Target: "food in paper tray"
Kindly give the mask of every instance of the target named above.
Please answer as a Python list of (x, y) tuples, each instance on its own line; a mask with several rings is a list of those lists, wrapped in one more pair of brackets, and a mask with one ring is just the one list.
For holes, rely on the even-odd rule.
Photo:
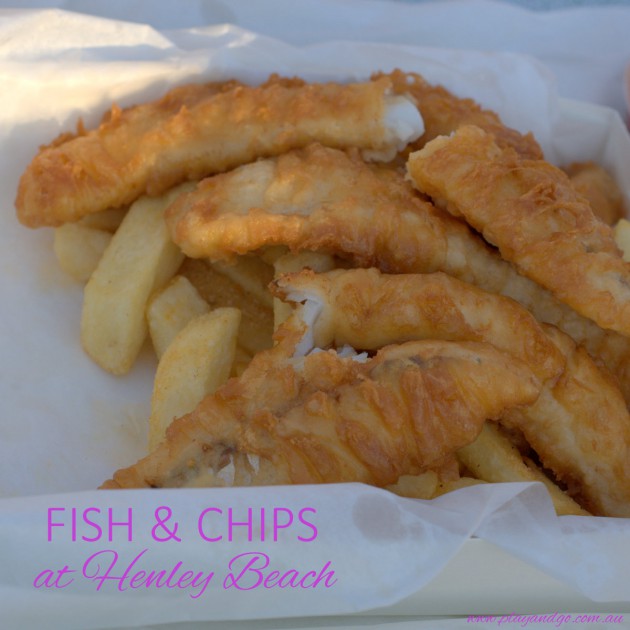
[[(623, 319), (630, 303), (622, 291), (630, 268), (615, 245), (610, 224), (618, 219), (620, 195), (600, 166), (571, 167), (570, 176), (547, 164), (534, 137), (504, 126), (497, 115), (414, 74), (397, 70), (358, 84), (313, 84), (274, 76), (258, 88), (230, 82), (178, 87), (156, 102), (123, 110), (114, 107), (98, 129), (64, 135), (40, 151), (21, 179), (16, 203), (20, 220), (28, 226), (57, 225), (56, 254), (71, 274), (86, 281), (81, 339), (89, 355), (110, 373), (125, 374), (149, 333), (159, 359), (150, 424), (151, 453), (104, 483), (104, 488), (214, 486), (363, 481), (408, 496), (428, 499), (473, 483), (538, 480), (546, 485), (558, 514), (630, 515), (630, 345)], [(578, 291), (588, 281), (592, 293), (566, 294), (558, 268), (541, 275), (518, 273), (525, 259), (510, 253), (547, 250), (549, 243), (562, 242), (563, 268), (574, 268), (591, 255), (598, 263), (585, 269)], [(468, 136), (476, 161), (433, 159), (446, 146)], [(490, 175), (502, 160), (526, 170), (530, 189)], [(504, 197), (523, 196), (538, 210), (533, 220), (514, 202), (513, 217), (494, 211)], [(601, 287), (613, 268), (616, 312), (607, 317), (612, 298)], [(489, 200), (482, 224), (469, 208), (477, 199)], [(491, 236), (502, 229), (498, 251), (475, 230)]]
[(182, 196), (168, 208), (166, 219), (175, 242), (189, 256), (226, 260), (282, 244), (294, 251), (323, 250), (343, 258), (355, 266), (372, 267), (395, 273), (430, 273), (438, 270), (488, 291), (512, 298), (527, 308), (540, 320), (557, 326), (602, 360), (617, 377), (626, 396), (630, 401), (630, 339), (614, 331), (606, 330), (579, 314), (535, 282), (523, 276), (467, 226), (420, 196), (403, 174), (394, 169), (367, 164), (356, 155), (316, 145), (274, 158), (264, 159), (204, 180), (190, 193)]
[[(373, 269), (358, 269), (317, 274), (307, 272), (282, 277), (275, 282), (282, 296), (318, 314), (312, 325), (312, 336), (317, 347), (350, 346), (369, 350), (414, 339), (446, 339), (454, 341), (483, 341), (524, 362), (542, 384), (541, 392), (534, 404), (515, 406), (502, 415), (503, 425), (518, 429), (527, 439), (545, 468), (553, 472), (556, 479), (576, 486), (574, 494), (579, 493), (581, 504), (598, 513), (614, 513), (630, 516), (630, 468), (625, 464), (630, 454), (630, 417), (622, 395), (584, 350), (578, 349), (569, 337), (554, 327), (538, 323), (530, 313), (512, 300), (486, 292), (443, 274), (401, 274), (386, 276)], [(587, 382), (592, 393), (585, 397), (579, 393)], [(603, 460), (598, 453), (607, 453)]]
[(395, 70), (387, 75), (377, 73), (373, 77), (386, 76), (392, 81), (393, 88), (396, 93), (409, 95), (414, 99), (422, 116), (424, 127), (424, 133), (418, 140), (410, 142), (405, 153), (417, 150), (436, 137), (449, 134), (462, 125), (474, 125), (491, 134), (499, 146), (513, 148), (520, 156), (537, 160), (543, 157), (542, 149), (531, 133), (522, 134), (503, 124), (495, 112), (481, 107), (474, 100), (467, 98), (459, 98), (441, 86), (431, 84), (418, 74)]
[(625, 260), (630, 263), (630, 221), (623, 218), (616, 223), (614, 230), (616, 240), (623, 251)]
[(278, 154), (317, 141), (339, 148), (358, 147), (370, 158), (392, 159), (397, 151), (422, 133), (421, 119), (410, 99), (393, 94), (389, 80), (385, 77), (376, 81), (344, 85), (335, 83), (306, 85), (301, 82), (271, 78), (267, 84), (256, 88), (231, 83), (194, 85), (176, 89), (157, 102), (123, 110), (114, 107), (98, 129), (87, 132), (80, 127), (75, 137), (63, 136), (39, 153), (22, 177), (16, 203), (20, 220), (29, 226), (60, 225), (92, 213), (129, 203), (143, 193), (156, 195), (179, 183), (252, 161), (259, 157)]
[(511, 149), (500, 149), (489, 134), (474, 126), (463, 126), (450, 136), (435, 139), (410, 157), (407, 167), (410, 177), (418, 189), (430, 195), (436, 205), (446, 209), (455, 216), (461, 216), (489, 242), (498, 247), (502, 257), (513, 263), (520, 272), (550, 290), (557, 298), (604, 328), (630, 335), (630, 268), (623, 259), (615, 242), (612, 229), (594, 215), (589, 203), (573, 187), (566, 173), (543, 160), (524, 160)]
[[(221, 387), (214, 395), (208, 397), (190, 414), (174, 422), (167, 431), (167, 440), (140, 463), (118, 472), (105, 488), (282, 484), (354, 481), (382, 486), (396, 482), (402, 474), (413, 474), (443, 463), (454, 451), (472, 441), (487, 418), (496, 418), (507, 408), (535, 400), (541, 385), (527, 367), (488, 344), (422, 341), (393, 345), (380, 349), (373, 357), (358, 359), (356, 354), (331, 351), (296, 353), (302, 331), (292, 334), (294, 322), (283, 325), (283, 338), (271, 349), (257, 354), (242, 375)], [(502, 387), (487, 387), (490, 381), (501, 381)]]

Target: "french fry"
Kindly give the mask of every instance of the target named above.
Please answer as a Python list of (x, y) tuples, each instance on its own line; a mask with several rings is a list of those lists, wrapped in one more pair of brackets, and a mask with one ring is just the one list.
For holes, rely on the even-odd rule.
[(183, 185), (158, 198), (143, 197), (133, 204), (104, 253), (85, 288), (81, 327), (81, 341), (84, 349), (93, 360), (110, 373), (120, 375), (127, 373), (131, 368), (145, 340), (148, 329), (145, 316), (146, 304), (153, 291), (160, 287), (175, 274), (183, 259), (183, 254), (172, 242), (163, 218), (164, 209), (182, 192), (190, 189), (192, 185)]
[[(296, 253), (288, 253), (280, 256), (273, 262), (274, 272), (274, 277), (278, 277), (284, 273), (297, 272), (305, 268), (309, 268), (316, 272), (324, 272), (329, 271), (335, 268), (335, 260), (333, 256), (328, 254), (318, 252), (306, 251)], [(285, 302), (277, 298), (273, 298), (274, 330), (289, 317), (293, 309), (292, 305)]]
[(460, 461), (476, 479), (491, 483), (528, 481), (542, 481), (548, 489), (555, 508), (558, 514), (576, 514), (583, 515), (588, 514), (582, 508), (539, 470), (526, 464), (517, 448), (500, 431), (493, 423), (486, 422), (478, 438), (472, 443), (458, 450), (456, 455)]
[(76, 223), (83, 226), (106, 231), (112, 233), (116, 231), (122, 222), (128, 210), (128, 206), (121, 208), (114, 208), (91, 214), (85, 216)]
[[(80, 336), (85, 351), (103, 368), (115, 375), (128, 372), (149, 333), (159, 361), (154, 383), (149, 430), (149, 448), (154, 450), (164, 438), (171, 421), (194, 410), (200, 401), (231, 376), (241, 376), (255, 354), (273, 346), (273, 333), (286, 319), (294, 307), (272, 297), (268, 287), (273, 278), (306, 268), (322, 273), (344, 265), (340, 258), (312, 251), (292, 253), (287, 245), (297, 245), (288, 237), (285, 245), (266, 246), (228, 262), (186, 259), (172, 242), (162, 214), (177, 196), (195, 186), (186, 183), (157, 198), (143, 197), (130, 206), (101, 211), (55, 229), (54, 250), (60, 265), (70, 276), (86, 283)], [(536, 446), (536, 434), (487, 421), (477, 440), (444, 459), (441, 466), (416, 475), (404, 475), (386, 489), (404, 497), (428, 499), (475, 484), (538, 480), (546, 486), (558, 514), (588, 514), (563, 490), (562, 479), (574, 479), (569, 475), (548, 473), (527, 455), (537, 458), (527, 440)], [(336, 215), (362, 202), (369, 211), (373, 199), (355, 197), (356, 186), (350, 186), (342, 203), (330, 203), (330, 217), (316, 229), (308, 227), (316, 237), (309, 243), (323, 243), (318, 233), (326, 227), (332, 250), (352, 255), (345, 264), (381, 265), (381, 271), (406, 270), (407, 266), (390, 261), (421, 258), (408, 255), (409, 239), (382, 223), (385, 229), (375, 237), (387, 239), (388, 256), (382, 256), (377, 245), (354, 250), (354, 244), (371, 240), (369, 231), (353, 239), (350, 250), (343, 243), (349, 230), (335, 230)], [(619, 189), (602, 168), (589, 162), (567, 168), (574, 187), (588, 198), (596, 214), (611, 226), (624, 213)], [(445, 220), (431, 228), (437, 240), (445, 238), (444, 256), (457, 262), (442, 265), (426, 246), (429, 264), (409, 262), (409, 274), (422, 269), (457, 269), (466, 266), (501, 270), (454, 226)], [(215, 474), (217, 484), (238, 485), (251, 483), (250, 471), (255, 469), (257, 482), (276, 483), (276, 463), (268, 458), (229, 448), (230, 463)], [(274, 198), (285, 185), (292, 199), (285, 209), (293, 213), (293, 201), (312, 196), (298, 177), (303, 169), (283, 166), (278, 179), (261, 184), (260, 170), (252, 179), (243, 210), (256, 207), (263, 195)], [(477, 124), (477, 113), (469, 120), (468, 107), (440, 96), (438, 114), (443, 117), (449, 134), (457, 118)], [(625, 260), (630, 262), (630, 221), (620, 218), (613, 231)], [(335, 174), (324, 169), (319, 175), (318, 191), (332, 190), (342, 179), (357, 182), (350, 171)], [(181, 180), (180, 174), (170, 172), (168, 159), (152, 177), (147, 191)], [(492, 123), (491, 127), (519, 152), (521, 146), (537, 155), (537, 145)], [(159, 112), (181, 112), (180, 96), (186, 105), (193, 94), (187, 88), (160, 102)], [(585, 408), (601, 405), (601, 399), (588, 398), (587, 384), (594, 388), (590, 376), (577, 381), (575, 397), (585, 395)], [(194, 233), (210, 215), (220, 196), (215, 188), (211, 202), (190, 225)], [(103, 176), (111, 167), (96, 155), (86, 168)], [(595, 472), (612, 449), (595, 449), (592, 468)], [(78, 185), (86, 175), (82, 167), (70, 171), (59, 170)], [(397, 326), (400, 292), (386, 300), (393, 307), (391, 320)], [(256, 216), (249, 216), (245, 230), (268, 230)], [(538, 314), (541, 320), (555, 321), (565, 316), (552, 305), (548, 314)], [(425, 88), (409, 75), (400, 87), (405, 93), (415, 85), (422, 92)], [(39, 197), (37, 214), (48, 215), (49, 195)], [(449, 306), (429, 295), (424, 297), (439, 314)], [(282, 237), (256, 239), (251, 250), (266, 242), (279, 243)], [(113, 109), (110, 124), (128, 115)], [(484, 287), (482, 270), (469, 276)], [(233, 198), (246, 180), (240, 180), (238, 186), (226, 189)], [(72, 206), (72, 195), (61, 204), (61, 211)], [(452, 325), (473, 326), (464, 317)], [(64, 152), (56, 157), (62, 167), (67, 161)], [(119, 198), (129, 199), (138, 192), (134, 189)], [(182, 128), (179, 113), (173, 134)], [(414, 200), (402, 197), (411, 212)], [(374, 187), (372, 196), (384, 194), (380, 187)], [(313, 206), (321, 207), (330, 191)], [(541, 460), (545, 461), (543, 447), (538, 442)], [(350, 302), (346, 313), (356, 315)], [(196, 254), (210, 256), (200, 247)], [(602, 341), (602, 353), (610, 351)], [(245, 252), (251, 245), (235, 248)], [(432, 217), (429, 207), (422, 212)], [(551, 420), (561, 416), (550, 412)]]
[(595, 216), (609, 225), (614, 225), (623, 214), (623, 195), (612, 174), (602, 166), (592, 161), (571, 163), (565, 170), (570, 177), (572, 185), (581, 195), (587, 199)]
[(112, 239), (112, 235), (106, 231), (74, 223), (69, 223), (55, 229), (54, 236), (54, 251), (61, 269), (76, 280), (82, 282), (87, 282), (96, 268), (104, 252)]
[(153, 450), (164, 437), (167, 428), (174, 419), (192, 411), (205, 396), (215, 391), (230, 375), (235, 354), (237, 335), (241, 316), (239, 310), (234, 308), (221, 308), (194, 318), (173, 340), (164, 353), (158, 365), (154, 383), (149, 428), (149, 449)]
[(193, 319), (208, 312), (210, 308), (187, 278), (179, 275), (174, 278), (162, 289), (151, 297), (148, 303), (146, 313), (150, 337), (158, 359), (162, 357), (167, 348), (178, 333)]
[(437, 487), (432, 498), (440, 496), (459, 489), (481, 484), (487, 482), (473, 477), (464, 476), (458, 479), (440, 482)]
[(242, 314), (241, 325), (239, 329), (238, 344), (251, 358), (256, 352), (272, 347), (273, 321), (273, 313), (270, 307), (260, 302), (255, 295), (251, 295), (231, 279), (216, 270), (214, 265), (201, 260), (186, 259), (180, 270), (181, 274), (188, 278), (211, 308), (226, 307), (226, 306), (238, 308)]
[(434, 471), (428, 471), (418, 475), (402, 475), (395, 484), (389, 485), (386, 489), (398, 495), (406, 498), (429, 499), (433, 498), (438, 488), (439, 482), (438, 474)]
[(621, 218), (614, 227), (614, 236), (616, 244), (622, 251), (624, 260), (630, 263), (630, 221)]
[(582, 508), (570, 497), (564, 492), (529, 458), (524, 458), (524, 463), (533, 475), (535, 481), (539, 481), (545, 485), (552, 499), (557, 515), (590, 515), (590, 513)]
[(232, 368), (231, 376), (240, 376), (243, 372), (251, 360), (253, 356), (240, 346), (238, 344), (235, 352), (235, 356)]
[(262, 260), (268, 265), (273, 266), (278, 258), (286, 254), (290, 251), (288, 247), (283, 245), (277, 245), (273, 246), (268, 246), (259, 250), (259, 254)]
[(268, 289), (268, 285), (273, 279), (273, 268), (265, 262), (262, 258), (252, 255), (246, 255), (244, 256), (239, 256), (233, 261), (229, 262), (212, 262), (211, 265), (215, 270), (227, 277), (249, 294), (253, 296), (263, 305), (272, 309), (273, 303), (273, 299)]

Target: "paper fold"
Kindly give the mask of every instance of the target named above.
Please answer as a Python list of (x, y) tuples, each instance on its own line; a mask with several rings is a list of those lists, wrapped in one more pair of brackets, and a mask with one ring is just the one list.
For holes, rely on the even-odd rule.
[[(350, 614), (388, 606), (420, 590), (435, 577), (473, 534), (503, 548), (559, 578), (595, 600), (629, 601), (624, 582), (630, 551), (621, 549), (607, 572), (595, 559), (609, 554), (609, 544), (630, 536), (629, 520), (599, 518), (596, 526), (589, 517), (557, 517), (542, 484), (477, 485), (430, 501), (406, 500), (379, 489), (357, 484), (222, 490), (102, 491), (3, 500), (0, 504), (0, 598), (5, 622), (22, 628), (39, 627), (43, 618), (54, 622), (54, 627), (83, 629), (168, 622), (178, 620), (234, 620)], [(165, 572), (162, 580), (149, 585), (140, 572)], [(194, 584), (177, 583), (187, 570), (203, 576)], [(284, 586), (274, 585), (272, 570), (286, 576)], [(243, 568), (253, 556), (257, 562), (244, 572)], [(211, 572), (215, 574), (205, 587), (202, 580)], [(296, 585), (310, 573), (303, 587)]]
[[(4, 302), (0, 322), (5, 335), (0, 381), (3, 414), (0, 430), (0, 493), (8, 498), (0, 500), (0, 601), (3, 614), (37, 628), (43, 615), (70, 629), (126, 623), (152, 623), (180, 619), (239, 619), (303, 615), (343, 614), (391, 604), (417, 591), (437, 574), (474, 533), (549, 573), (595, 601), (630, 601), (627, 544), (630, 520), (555, 517), (543, 486), (524, 484), (486, 485), (455, 492), (431, 503), (400, 499), (380, 490), (355, 485), (194, 491), (90, 492), (114, 471), (144, 455), (154, 361), (146, 355), (125, 379), (112, 378), (90, 363), (78, 345), (81, 288), (64, 278), (55, 265), (49, 230), (33, 232), (18, 225), (12, 210), (18, 178), (39, 145), (72, 128), (80, 117), (94, 125), (113, 100), (124, 106), (150, 98), (183, 81), (234, 77), (254, 82), (276, 72), (318, 80), (367, 78), (373, 71), (399, 68), (422, 73), (429, 79), (498, 111), (508, 125), (534, 132), (551, 161), (601, 160), (629, 183), (630, 142), (618, 114), (606, 109), (558, 99), (551, 74), (529, 57), (381, 44), (338, 42), (299, 48), (228, 25), (165, 35), (147, 27), (49, 11), (0, 16), (0, 72), (5, 90), (0, 135), (0, 195), (6, 211), (1, 215), (0, 282)], [(33, 587), (38, 570), (82, 567), (88, 551), (110, 542), (47, 542), (47, 508), (132, 507), (140, 536), (130, 543), (116, 539), (110, 543), (128, 560), (145, 543), (155, 563), (187, 562), (202, 569), (208, 561), (225, 573), (226, 562), (252, 543), (240, 540), (208, 546), (195, 535), (195, 517), (208, 505), (295, 510), (307, 504), (317, 509), (320, 536), (311, 546), (293, 541), (263, 545), (275, 563), (311, 570), (325, 558), (334, 564), (338, 581), (332, 588), (231, 590), (210, 588), (192, 604), (188, 589), (135, 590), (98, 592), (87, 578), (62, 589)], [(188, 534), (181, 543), (160, 543), (146, 537), (157, 507), (169, 506)]]

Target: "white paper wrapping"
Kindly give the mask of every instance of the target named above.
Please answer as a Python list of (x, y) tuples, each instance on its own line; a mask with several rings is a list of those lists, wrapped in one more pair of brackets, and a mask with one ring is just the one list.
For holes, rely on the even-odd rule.
[[(507, 51), (536, 57), (553, 71), (560, 93), (565, 97), (607, 105), (625, 114), (626, 103), (620, 86), (625, 67), (630, 59), (630, 14), (623, 0), (575, 0), (573, 8), (568, 1), (540, 0), (531, 3), (494, 0), (267, 0), (263, 2), (248, 0), (188, 0), (176, 4), (170, 0), (22, 0), (20, 7), (56, 7), (115, 19), (148, 24), (162, 31), (197, 28), (212, 24), (229, 23), (297, 46), (310, 45), (328, 41), (353, 41), (489, 51)], [(0, 7), (18, 5), (14, 0), (0, 0)]]
[[(359, 485), (345, 484), (333, 487), (275, 488), (192, 491), (78, 493), (74, 495), (52, 495), (39, 499), (12, 499), (1, 503), (0, 547), (4, 561), (0, 570), (4, 616), (36, 628), (43, 615), (54, 618), (60, 628), (114, 627), (124, 623), (151, 623), (185, 619), (244, 619), (350, 613), (390, 604), (414, 592), (438, 573), (483, 520), (505, 503), (526, 490), (523, 484), (505, 485), (494, 492), (468, 493), (463, 498), (448, 497), (434, 503), (404, 500), (383, 491)], [(130, 579), (139, 570), (171, 571), (178, 561), (183, 564), (179, 577), (186, 570), (215, 574), (207, 587), (190, 585), (186, 588), (167, 584), (150, 587)], [(271, 569), (321, 575), (323, 579), (314, 586), (315, 576), (305, 582), (309, 587), (267, 587), (259, 581), (270, 572), (256, 572), (265, 562), (260, 560), (240, 578), (245, 561), (240, 554), (268, 554)], [(95, 538), (100, 532), (79, 520), (73, 541), (71, 508), (80, 515), (95, 505), (103, 511), (88, 514), (89, 520), (103, 526), (103, 538), (93, 542), (82, 541), (80, 537)], [(167, 526), (177, 523), (178, 540), (158, 541), (169, 537), (156, 518), (169, 512), (155, 512), (167, 505), (172, 516)], [(32, 587), (47, 580), (42, 570), (69, 568), (58, 580), (59, 588)], [(114, 541), (109, 543), (106, 511), (112, 509), (116, 523), (132, 521), (132, 532), (122, 524), (112, 528)], [(549, 520), (549, 506), (542, 500), (531, 520), (544, 523)], [(293, 526), (277, 530), (278, 542), (274, 541), (273, 514), (275, 506), (281, 526), (294, 517)], [(245, 523), (250, 509), (253, 527), (229, 526), (228, 510), (232, 508), (235, 522)], [(121, 555), (109, 578), (100, 584), (113, 557), (112, 549)], [(53, 512), (51, 521), (65, 526), (52, 526), (49, 543), (47, 516), (50, 507), (67, 509)], [(123, 580), (126, 568), (146, 548), (147, 552)], [(297, 516), (304, 508), (311, 510), (303, 516), (313, 527), (303, 526)], [(203, 539), (223, 536), (222, 542)], [(261, 517), (261, 507), (267, 508), (265, 518)]]
[[(128, 465), (144, 454), (154, 362), (146, 352), (130, 375), (119, 379), (105, 374), (84, 356), (79, 343), (81, 288), (61, 274), (53, 257), (51, 230), (30, 231), (18, 224), (12, 212), (17, 180), (40, 144), (73, 127), (80, 116), (93, 125), (114, 100), (123, 106), (157, 96), (170, 86), (188, 80), (234, 77), (255, 83), (273, 72), (300, 75), (312, 80), (366, 78), (372, 71), (399, 68), (421, 72), (428, 78), (498, 111), (508, 125), (535, 133), (550, 160), (560, 163), (597, 158), (616, 173), (630, 199), (630, 142), (617, 111), (558, 99), (551, 74), (532, 59), (513, 55), (430, 49), (384, 44), (338, 42), (298, 48), (227, 25), (166, 34), (138, 24), (114, 22), (55, 11), (19, 12), (0, 15), (0, 75), (4, 89), (0, 134), (0, 194), (5, 210), (0, 217), (0, 276), (2, 351), (0, 362), (0, 494), (0, 614), (9, 627), (48, 627), (81, 628), (129, 626), (178, 620), (220, 620), (344, 614), (388, 606), (421, 590), (473, 535), (489, 540), (595, 602), (615, 602), (616, 610), (630, 610), (630, 520), (556, 517), (541, 486), (524, 484), (475, 487), (429, 503), (398, 499), (380, 490), (355, 485), (233, 490), (113, 492), (91, 492), (117, 468)], [(314, 508), (318, 535), (309, 543), (296, 540), (295, 522), (288, 539), (262, 540), (259, 522), (253, 535), (210, 543), (199, 537), (198, 515), (210, 505), (223, 509), (297, 515), (304, 506)], [(266, 553), (277, 570), (316, 571), (329, 561), (337, 582), (323, 588), (224, 588), (231, 558), (252, 551)], [(214, 570), (217, 574), (197, 599), (194, 587), (130, 587), (122, 580), (110, 580), (99, 590), (93, 576), (104, 568), (108, 548), (120, 554), (120, 568), (146, 548), (142, 570), (171, 568), (180, 562), (194, 572)], [(158, 507), (170, 508), (182, 541), (159, 542), (151, 535)], [(109, 542), (103, 519), (108, 509), (133, 512), (133, 534), (128, 541), (121, 526)], [(79, 520), (74, 541), (70, 516), (72, 509), (99, 508), (87, 514), (102, 526), (98, 539), (88, 543), (80, 537), (96, 538), (97, 529)], [(48, 541), (48, 508), (65, 508), (52, 513), (66, 525), (52, 528), (52, 541)], [(103, 550), (99, 571), (86, 559)], [(488, 593), (488, 612), (499, 606)]]
[[(536, 484), (509, 484), (478, 486), (446, 495), (431, 502), (402, 499), (381, 490), (354, 484), (328, 487), (318, 486), (222, 490), (106, 491), (3, 500), (0, 504), (0, 602), (7, 627), (39, 628), (44, 618), (55, 628), (109, 628), (183, 620), (238, 620), (347, 614), (390, 605), (418, 591), (440, 572), (473, 533), (506, 549), (598, 601), (627, 602), (627, 577), (630, 549), (622, 544), (630, 534), (630, 523), (621, 519), (557, 518), (543, 488)], [(164, 572), (148, 585), (146, 574)], [(490, 604), (486, 612), (497, 612), (499, 606)], [(484, 613), (483, 607), (468, 613)], [(274, 530), (274, 509), (278, 525)]]

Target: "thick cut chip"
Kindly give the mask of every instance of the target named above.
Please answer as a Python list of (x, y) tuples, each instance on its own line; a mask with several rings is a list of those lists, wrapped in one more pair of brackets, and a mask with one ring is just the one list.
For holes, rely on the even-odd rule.
[(404, 475), (399, 478), (395, 484), (388, 485), (386, 489), (400, 496), (408, 498), (412, 498), (428, 500), (433, 498), (437, 491), (439, 483), (439, 475), (434, 471), (430, 470), (418, 475)]
[(588, 202), (574, 188), (565, 172), (542, 160), (523, 160), (514, 150), (498, 148), (491, 135), (473, 125), (459, 128), (451, 137), (439, 137), (408, 157), (408, 172), (417, 188), (455, 216), (462, 217), (491, 243), (497, 246), (505, 259), (514, 263), (523, 274), (550, 290), (559, 299), (600, 326), (630, 337), (630, 265), (624, 261), (615, 243), (611, 228), (594, 216)]
[(614, 229), (614, 235), (616, 243), (623, 253), (624, 260), (630, 263), (630, 221), (624, 219), (620, 219)]
[(271, 347), (273, 331), (273, 310), (267, 305), (260, 302), (255, 295), (250, 294), (232, 279), (220, 272), (211, 264), (201, 260), (186, 259), (179, 272), (188, 279), (211, 308), (228, 307), (238, 308), (242, 314), (241, 324), (238, 335), (239, 355), (239, 363), (247, 362), (255, 353)]
[(84, 349), (93, 360), (109, 372), (118, 375), (127, 373), (132, 366), (144, 342), (148, 331), (145, 313), (147, 303), (152, 293), (163, 285), (175, 274), (183, 259), (183, 255), (177, 246), (172, 243), (163, 218), (164, 209), (188, 184), (159, 198), (143, 198), (134, 203), (110, 243), (85, 288), (81, 325), (81, 340)]
[(544, 467), (552, 471), (558, 481), (565, 485), (568, 493), (590, 512), (597, 515), (630, 517), (630, 414), (613, 378), (592, 360), (585, 350), (577, 345), (567, 336), (552, 327), (546, 327), (549, 336), (566, 357), (567, 366), (563, 374), (552, 387), (543, 388), (540, 396), (534, 404), (518, 411), (512, 410), (503, 415), (502, 422), (520, 429), (539, 457)]
[(54, 236), (54, 251), (60, 266), (65, 272), (75, 279), (81, 282), (86, 282), (96, 268), (112, 237), (109, 232), (77, 224), (67, 224), (56, 229)]
[(442, 492), (446, 484), (455, 484), (462, 481), (460, 473), (460, 465), (455, 455), (448, 455), (440, 465), (417, 475), (402, 475), (395, 484), (391, 484), (385, 487), (389, 491), (404, 497), (409, 498), (425, 499), (426, 500), (434, 498)]
[(541, 481), (548, 490), (556, 511), (560, 515), (566, 514), (583, 515), (589, 514), (531, 463), (528, 464), (518, 450), (494, 423), (486, 423), (476, 440), (458, 451), (457, 456), (470, 472), (477, 478), (490, 483), (532, 481)]
[(622, 192), (610, 173), (601, 166), (593, 162), (584, 162), (570, 164), (565, 170), (569, 176), (575, 189), (587, 199), (595, 215), (606, 224), (613, 226), (624, 214), (624, 206)]
[(121, 208), (113, 208), (101, 211), (97, 213), (84, 216), (76, 224), (113, 233), (118, 229), (128, 210), (128, 207), (123, 207)]
[(456, 480), (450, 481), (444, 481), (439, 483), (434, 496), (436, 497), (461, 489), (485, 483), (484, 481), (473, 477), (464, 476)]
[(376, 159), (387, 160), (423, 132), (422, 120), (413, 102), (403, 96), (391, 94), (391, 82), (385, 78), (376, 81), (350, 84), (325, 83), (309, 84), (276, 80), (259, 87), (213, 84), (176, 89), (158, 101), (122, 110), (116, 106), (98, 129), (86, 132), (82, 129), (76, 137), (64, 137), (42, 149), (20, 179), (16, 203), (19, 220), (27, 226), (59, 225), (105, 209), (129, 204), (142, 194), (157, 195), (182, 182), (229, 169), (264, 156), (274, 155), (318, 141), (334, 147), (358, 147)]
[(247, 255), (245, 256), (240, 256), (228, 263), (219, 261), (212, 263), (214, 269), (231, 280), (240, 287), (248, 294), (254, 297), (259, 303), (271, 309), (273, 305), (272, 297), (268, 289), (268, 285), (272, 281), (274, 273), (273, 267), (265, 262), (261, 257)]
[(199, 316), (191, 321), (175, 338), (166, 350), (159, 362), (155, 379), (149, 428), (149, 451), (153, 450), (164, 438), (166, 430), (173, 420), (192, 411), (205, 396), (212, 393), (230, 377), (235, 356), (237, 333), (240, 321), (240, 312), (233, 308), (222, 308)]
[(157, 293), (150, 298), (146, 313), (151, 340), (158, 359), (162, 356), (172, 341), (183, 328), (191, 321), (197, 317), (208, 312), (211, 309), (192, 284), (184, 276), (178, 275)]

